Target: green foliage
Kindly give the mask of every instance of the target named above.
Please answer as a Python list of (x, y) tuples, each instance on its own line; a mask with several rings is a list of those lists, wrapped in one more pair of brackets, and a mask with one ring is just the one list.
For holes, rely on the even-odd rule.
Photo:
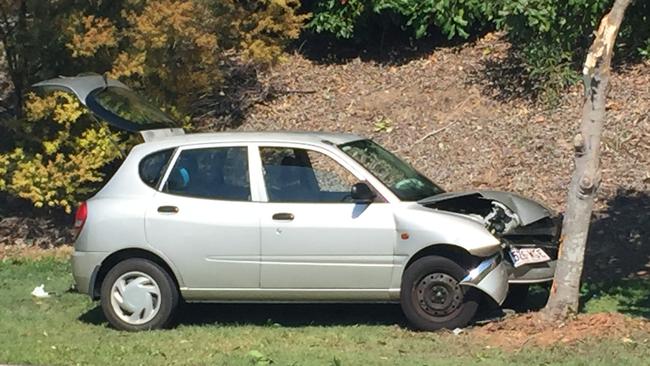
[(93, 121), (74, 98), (64, 93), (41, 97), (27, 94), (32, 83), (59, 75), (75, 75), (81, 72), (98, 72), (117, 78), (147, 95), (191, 129), (188, 116), (190, 112), (199, 112), (192, 105), (199, 97), (218, 92), (219, 83), (230, 70), (224, 66), (233, 58), (264, 66), (276, 62), (282, 54), (282, 46), (291, 39), (297, 38), (306, 16), (297, 14), (299, 3), (295, 0), (238, 1), (233, 0), (131, 0), (114, 2), (69, 0), (0, 0), (0, 40), (13, 86), (13, 117), (1, 120), (0, 130), (7, 133), (0, 148), (0, 190), (30, 201), (37, 207), (59, 208), (69, 212), (78, 201), (87, 197), (100, 186), (110, 164), (121, 156), (120, 150), (126, 150), (134, 141)]
[[(528, 76), (541, 96), (548, 101), (553, 101), (565, 87), (579, 79), (580, 66), (591, 43), (593, 33), (604, 14), (608, 11), (612, 4), (611, 0), (575, 0), (565, 1), (543, 0), (501, 0), (495, 22), (498, 27), (508, 31), (508, 36), (513, 44), (513, 55), (524, 63)], [(642, 55), (650, 40), (650, 29), (647, 25), (650, 8), (645, 1), (637, 1), (628, 10), (619, 35), (617, 52), (625, 57), (635, 53)]]
[(582, 60), (584, 52), (589, 45), (590, 36), (610, 4), (609, 0), (576, 0), (564, 1), (542, 0), (501, 0), (495, 20), (497, 27), (508, 30), (508, 37), (513, 44), (513, 58), (523, 61), (527, 75), (536, 92), (548, 101), (554, 100), (563, 89), (579, 79), (575, 65)]
[(489, 1), (473, 0), (434, 0), (420, 1), (398, 0), (377, 0), (373, 8), (376, 13), (388, 11), (401, 15), (407, 28), (412, 29), (417, 38), (425, 36), (428, 32), (431, 26), (438, 28), (450, 39), (456, 36), (464, 38), (469, 37), (471, 29), (477, 25), (482, 25), (492, 17), (493, 3)]
[(362, 0), (351, 0), (347, 1), (337, 0), (325, 0), (323, 1), (317, 1), (314, 10), (314, 16), (307, 26), (319, 33), (324, 32), (331, 33), (341, 38), (349, 38), (353, 37), (356, 23), (366, 15), (366, 2)]
[(329, 32), (341, 38), (351, 38), (355, 36), (365, 37), (362, 32), (354, 32), (359, 28), (364, 29), (376, 18), (389, 19), (411, 32), (417, 39), (426, 35), (432, 26), (440, 29), (449, 38), (458, 37), (467, 38), (474, 27), (483, 25), (490, 19), (494, 11), (492, 2), (477, 0), (373, 0), (369, 1), (359, 0), (328, 0), (317, 1), (312, 5), (313, 17), (307, 26), (318, 33)]
[(627, 314), (646, 317), (650, 316), (650, 282), (641, 278), (635, 278), (631, 279), (624, 279), (611, 283), (584, 284), (581, 289), (581, 295), (584, 305), (584, 311), (589, 313), (600, 312), (619, 312)]

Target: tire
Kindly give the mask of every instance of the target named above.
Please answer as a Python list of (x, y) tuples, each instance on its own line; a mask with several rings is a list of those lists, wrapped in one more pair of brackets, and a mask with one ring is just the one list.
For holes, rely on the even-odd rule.
[(120, 330), (131, 331), (137, 331), (159, 329), (170, 326), (179, 302), (179, 293), (175, 283), (168, 272), (156, 263), (142, 258), (133, 258), (121, 262), (114, 266), (107, 274), (102, 283), (100, 298), (101, 306), (104, 314), (110, 325)]
[(468, 273), (461, 266), (449, 259), (437, 256), (427, 256), (417, 260), (406, 269), (402, 279), (400, 301), (403, 312), (412, 328), (419, 330), (432, 331), (444, 328), (453, 329), (466, 326), (477, 312), (481, 296), (477, 289), (465, 286), (459, 286), (458, 282)]

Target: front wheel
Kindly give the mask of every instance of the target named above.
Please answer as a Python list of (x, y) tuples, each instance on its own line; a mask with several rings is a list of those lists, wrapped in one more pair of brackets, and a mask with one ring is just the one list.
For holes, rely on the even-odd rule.
[(164, 328), (170, 324), (179, 301), (179, 294), (174, 282), (168, 273), (157, 264), (148, 260), (139, 258), (132, 258), (119, 263), (108, 272), (102, 283), (101, 290), (101, 306), (106, 318), (112, 326), (118, 329), (130, 331), (150, 330)]
[(460, 286), (460, 282), (467, 272), (461, 266), (447, 258), (436, 256), (427, 256), (417, 260), (408, 267), (403, 275), (400, 299), (402, 309), (411, 326), (416, 329), (431, 331), (443, 328), (452, 329), (466, 326), (470, 321), (477, 311), (480, 299), (480, 295), (476, 289)]

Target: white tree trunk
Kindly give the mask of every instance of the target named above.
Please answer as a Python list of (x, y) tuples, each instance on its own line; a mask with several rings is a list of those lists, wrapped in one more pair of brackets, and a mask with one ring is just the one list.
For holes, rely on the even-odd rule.
[(551, 319), (560, 320), (577, 311), (579, 303), (579, 287), (583, 268), (586, 243), (595, 196), (600, 183), (599, 159), (601, 135), (605, 118), (606, 96), (610, 72), (610, 64), (614, 45), (625, 11), (631, 0), (616, 0), (610, 12), (602, 19), (593, 43), (586, 58), (583, 69), (584, 101), (580, 131), (574, 138), (575, 167), (569, 188), (566, 211), (564, 216), (562, 236), (560, 242), (558, 262), (550, 297), (544, 311)]

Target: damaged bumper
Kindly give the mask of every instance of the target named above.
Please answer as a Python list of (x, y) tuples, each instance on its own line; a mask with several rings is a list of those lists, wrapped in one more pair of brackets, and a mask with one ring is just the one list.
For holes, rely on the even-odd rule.
[(530, 264), (515, 268), (509, 262), (505, 261), (506, 269), (509, 274), (509, 283), (514, 284), (533, 284), (553, 281), (557, 261), (556, 259), (547, 262)]
[(508, 293), (509, 283), (509, 276), (506, 263), (503, 259), (502, 253), (499, 253), (482, 261), (478, 266), (471, 270), (467, 276), (460, 282), (460, 286), (468, 286), (477, 288), (492, 298), (497, 304), (501, 305), (505, 299)]

